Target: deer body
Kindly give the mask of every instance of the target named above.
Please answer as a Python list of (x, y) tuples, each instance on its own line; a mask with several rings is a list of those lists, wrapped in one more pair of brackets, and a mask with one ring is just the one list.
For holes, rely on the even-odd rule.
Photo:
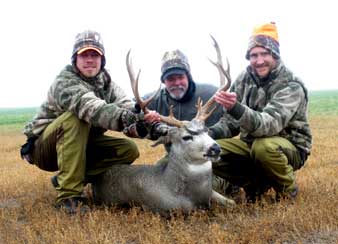
[(169, 210), (179, 209), (186, 213), (197, 208), (208, 208), (212, 199), (224, 205), (230, 205), (234, 202), (212, 191), (212, 164), (210, 160), (218, 158), (220, 149), (213, 139), (208, 136), (204, 126), (204, 122), (193, 120), (184, 127), (180, 128), (174, 127), (170, 129), (166, 138), (161, 138), (162, 140), (171, 143), (171, 148), (166, 161), (152, 165), (115, 165), (108, 171), (94, 184), (93, 188), (95, 200), (108, 205), (115, 204), (119, 205), (132, 204), (143, 207), (145, 209), (165, 215)]

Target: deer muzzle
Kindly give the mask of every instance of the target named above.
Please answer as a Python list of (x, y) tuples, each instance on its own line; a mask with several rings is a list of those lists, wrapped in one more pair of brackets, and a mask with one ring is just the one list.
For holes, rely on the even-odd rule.
[(220, 146), (216, 143), (215, 143), (213, 144), (209, 147), (209, 148), (207, 152), (204, 156), (211, 160), (212, 161), (214, 161), (218, 159), (221, 152), (221, 150)]

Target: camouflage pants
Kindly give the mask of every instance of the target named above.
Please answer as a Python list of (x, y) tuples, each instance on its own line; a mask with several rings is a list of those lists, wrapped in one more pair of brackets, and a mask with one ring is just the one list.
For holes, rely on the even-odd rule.
[(131, 164), (139, 155), (137, 147), (135, 143), (129, 139), (109, 137), (101, 133), (93, 134), (90, 125), (84, 121), (80, 120), (70, 112), (66, 112), (60, 116), (49, 125), (35, 142), (34, 148), (31, 156), (35, 165), (44, 170), (51, 171), (59, 171), (57, 177), (59, 185), (56, 189), (58, 193), (57, 202), (64, 199), (81, 195), (84, 187), (84, 182), (86, 177), (95, 176), (105, 171), (115, 164)]
[(270, 137), (268, 138), (257, 138), (251, 146), (239, 139), (233, 138), (216, 140), (222, 149), (221, 160), (213, 163), (213, 173), (235, 185), (241, 186), (247, 191), (254, 191), (261, 194), (272, 186), (276, 192), (290, 192), (294, 190), (296, 186), (294, 171), (300, 168), (302, 164), (302, 159), (296, 147), (286, 139), (281, 137)]

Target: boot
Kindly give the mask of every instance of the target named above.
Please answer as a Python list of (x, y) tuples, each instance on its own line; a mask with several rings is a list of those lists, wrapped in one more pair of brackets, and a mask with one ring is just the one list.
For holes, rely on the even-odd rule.
[(78, 213), (83, 214), (89, 211), (90, 211), (90, 209), (88, 205), (87, 199), (86, 199), (82, 197), (70, 197), (72, 198), (63, 199), (56, 203), (55, 206), (56, 209), (65, 211), (67, 214), (72, 215), (76, 214)]

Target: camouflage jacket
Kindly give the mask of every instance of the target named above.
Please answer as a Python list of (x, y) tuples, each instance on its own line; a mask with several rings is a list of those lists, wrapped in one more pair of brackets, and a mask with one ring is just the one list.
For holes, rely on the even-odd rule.
[[(186, 120), (190, 121), (196, 116), (197, 110), (196, 106), (199, 96), (205, 104), (216, 92), (218, 88), (215, 86), (207, 84), (200, 84), (190, 81), (189, 88), (185, 96), (179, 100), (172, 99), (164, 87), (161, 90), (150, 103), (147, 107), (151, 110), (156, 110), (160, 115), (168, 116), (170, 107), (171, 105), (173, 108), (173, 113), (176, 119), (181, 120)], [(222, 116), (224, 112), (223, 107), (218, 105), (217, 109), (213, 112), (211, 116), (207, 119), (206, 123), (207, 127), (212, 125), (219, 121)], [(145, 98), (149, 97), (152, 94), (147, 94)]]
[(308, 101), (308, 92), (301, 80), (297, 77), (280, 62), (276, 68), (271, 73), (268, 79), (264, 81), (260, 81), (254, 74), (249, 66), (246, 71), (242, 72), (232, 86), (230, 90), (237, 94), (237, 102), (234, 107), (225, 114), (219, 122), (211, 128), (215, 138), (233, 137), (240, 133), (240, 138), (250, 144), (256, 138), (262, 137), (279, 136), (286, 138), (291, 142), (299, 149), (306, 154), (310, 153), (312, 142), (312, 137), (307, 117)]
[(126, 95), (123, 90), (112, 81), (107, 71), (103, 70), (94, 78), (89, 79), (81, 76), (75, 71), (71, 65), (67, 65), (56, 78), (49, 90), (47, 95), (47, 99), (41, 106), (35, 117), (25, 127), (23, 133), (29, 138), (39, 136), (50, 123), (63, 113), (67, 111), (72, 112), (80, 119), (85, 121), (96, 127), (113, 130), (121, 130), (120, 117), (124, 109), (133, 109), (133, 103)]

